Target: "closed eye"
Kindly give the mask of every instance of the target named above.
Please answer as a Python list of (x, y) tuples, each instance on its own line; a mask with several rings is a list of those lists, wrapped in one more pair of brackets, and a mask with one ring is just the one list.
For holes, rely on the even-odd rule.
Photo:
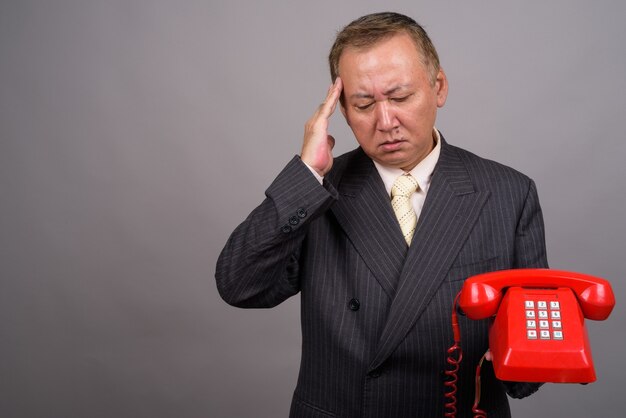
[(403, 102), (407, 100), (411, 95), (405, 95), (407, 96), (397, 97), (390, 98), (391, 101), (396, 102)]
[(366, 110), (372, 106), (374, 102), (371, 102), (366, 104), (360, 105), (355, 105), (355, 107), (359, 110)]

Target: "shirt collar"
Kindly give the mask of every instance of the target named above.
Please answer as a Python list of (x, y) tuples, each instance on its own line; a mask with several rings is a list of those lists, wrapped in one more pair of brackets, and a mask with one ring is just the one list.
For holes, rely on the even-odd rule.
[[(433, 130), (433, 138), (436, 144), (432, 151), (409, 172), (415, 178), (419, 185), (419, 190), (427, 193), (435, 167), (440, 155), (441, 149), (441, 139), (438, 131), (435, 127)], [(384, 183), (387, 194), (391, 197), (391, 190), (396, 179), (407, 172), (402, 169), (384, 166), (374, 161), (375, 166)]]

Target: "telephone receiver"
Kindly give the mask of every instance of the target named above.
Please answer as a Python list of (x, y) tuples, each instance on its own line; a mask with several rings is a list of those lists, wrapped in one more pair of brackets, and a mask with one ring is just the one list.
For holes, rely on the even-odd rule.
[(459, 308), (472, 320), (492, 318), (489, 333), (489, 343), (495, 375), (502, 380), (526, 382), (588, 383), (596, 380), (589, 342), (583, 319), (604, 320), (609, 316), (615, 304), (615, 298), (609, 282), (601, 278), (569, 271), (545, 269), (514, 269), (481, 274), (467, 278), (458, 299)]

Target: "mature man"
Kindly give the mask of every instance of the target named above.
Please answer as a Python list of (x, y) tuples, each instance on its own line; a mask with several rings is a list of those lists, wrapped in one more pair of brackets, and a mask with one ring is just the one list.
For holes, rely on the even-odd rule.
[[(266, 198), (233, 233), (219, 258), (216, 273), (218, 289), (228, 303), (245, 308), (274, 306), (301, 291), (302, 357), (300, 373), (291, 408), (291, 417), (443, 417), (446, 350), (452, 342), (450, 314), (454, 297), (468, 276), (489, 271), (526, 267), (547, 267), (542, 217), (534, 183), (521, 173), (448, 144), (434, 126), (438, 107), (444, 106), (449, 86), (435, 50), (425, 31), (412, 19), (392, 12), (364, 16), (347, 25), (338, 35), (329, 56), (333, 84), (325, 100), (306, 125), (301, 155), (293, 158), (266, 191)], [(487, 323), (462, 319), (464, 362), (459, 373), (458, 416), (471, 416), (475, 366), (487, 349)], [(483, 370), (481, 407), (492, 417), (510, 417), (506, 393), (519, 398), (533, 393), (539, 385), (497, 381), (489, 365)], [(338, 104), (360, 147), (333, 159), (334, 139), (327, 132), (328, 120)]]

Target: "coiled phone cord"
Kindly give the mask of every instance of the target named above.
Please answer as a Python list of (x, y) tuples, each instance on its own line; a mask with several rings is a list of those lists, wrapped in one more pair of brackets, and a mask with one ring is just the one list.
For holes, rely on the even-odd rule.
[[(461, 338), (460, 329), (458, 321), (457, 307), (460, 291), (455, 298), (452, 309), (451, 321), (453, 332), (454, 344), (447, 350), (448, 358), (447, 356), (448, 369), (444, 371), (447, 378), (444, 383), (445, 387), (445, 391), (444, 395), (446, 399), (444, 417), (451, 418), (456, 418), (457, 409), (456, 406), (457, 400), (456, 396), (457, 390), (458, 373), (463, 356), (460, 342)], [(486, 412), (478, 408), (481, 394), (481, 388), (480, 373), (482, 364), (487, 354), (486, 352), (482, 357), (476, 369), (475, 382), (475, 397), (472, 409), (475, 418), (487, 418)]]
[(456, 414), (457, 410), (456, 405), (457, 401), (456, 397), (457, 389), (458, 373), (463, 356), (460, 341), (460, 329), (458, 323), (458, 318), (456, 310), (457, 304), (460, 295), (460, 291), (455, 298), (452, 310), (452, 324), (454, 343), (447, 351), (448, 357), (447, 356), (448, 369), (445, 371), (446, 379), (444, 383), (445, 389), (444, 395), (446, 399), (444, 417), (452, 418), (456, 418)]

